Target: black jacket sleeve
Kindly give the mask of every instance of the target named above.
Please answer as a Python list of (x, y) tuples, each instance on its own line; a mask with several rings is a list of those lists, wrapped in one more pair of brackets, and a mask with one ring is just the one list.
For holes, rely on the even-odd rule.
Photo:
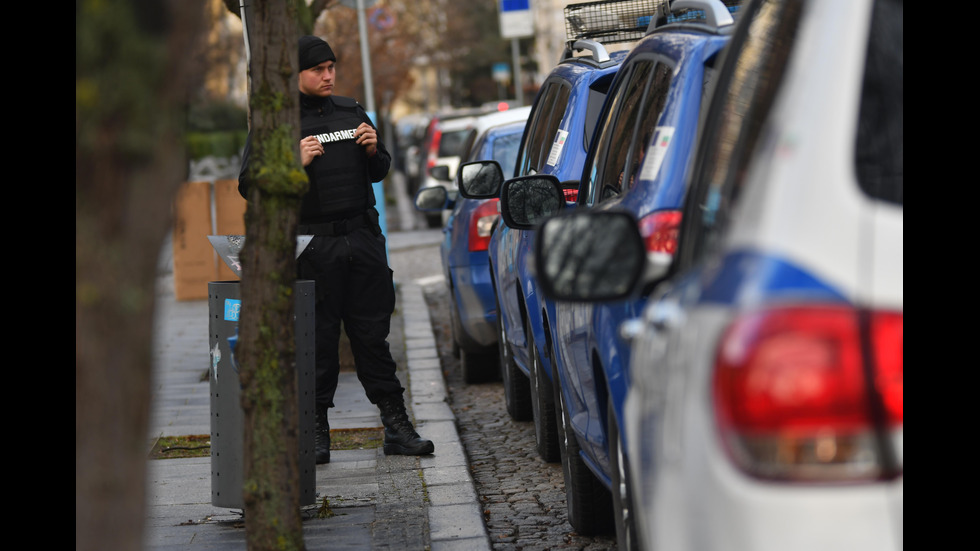
[(249, 131), (242, 154), (241, 161), (241, 169), (240, 169), (238, 189), (242, 197), (247, 199), (247, 194), (249, 182), (248, 181), (248, 165), (250, 153), (251, 134)]
[[(378, 132), (378, 137), (377, 150), (376, 154), (368, 158), (368, 172), (371, 182), (379, 182), (383, 180), (389, 171), (391, 163), (391, 156), (381, 140), (380, 132)], [(377, 128), (360, 105), (358, 105), (359, 112), (363, 120), (375, 128), (377, 133)]]

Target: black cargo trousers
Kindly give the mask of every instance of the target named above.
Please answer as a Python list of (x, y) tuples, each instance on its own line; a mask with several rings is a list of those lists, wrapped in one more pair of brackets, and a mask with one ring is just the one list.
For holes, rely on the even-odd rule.
[(342, 323), (349, 339), (356, 367), (356, 373), (370, 402), (376, 403), (386, 395), (402, 396), (404, 389), (396, 376), (396, 364), (391, 355), (387, 340), (395, 301), (392, 271), (387, 262), (385, 239), (376, 222), (355, 220), (354, 228), (324, 229), (324, 225), (300, 226), (299, 233), (315, 235), (297, 261), (299, 279), (314, 279), (316, 289), (315, 320), (316, 406), (318, 410), (333, 407), (340, 369), (339, 344)]

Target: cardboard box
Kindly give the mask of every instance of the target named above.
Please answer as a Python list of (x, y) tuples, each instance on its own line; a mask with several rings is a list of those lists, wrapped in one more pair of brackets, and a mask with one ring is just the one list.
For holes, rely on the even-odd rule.
[[(238, 193), (238, 180), (215, 180), (213, 192), (215, 208), (215, 235), (245, 235), (244, 217), (248, 202)], [(230, 281), (239, 279), (231, 269), (219, 258), (217, 262), (218, 266), (218, 277), (220, 281)]]
[(207, 238), (212, 232), (211, 201), (211, 182), (185, 182), (178, 189), (175, 200), (173, 239), (173, 260), (175, 295), (177, 300), (199, 300), (208, 298), (208, 283), (215, 280), (218, 275), (216, 256)]

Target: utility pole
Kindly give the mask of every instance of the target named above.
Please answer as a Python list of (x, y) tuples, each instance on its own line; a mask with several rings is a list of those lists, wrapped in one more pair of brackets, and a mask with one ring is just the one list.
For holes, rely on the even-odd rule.
[(533, 12), (530, 8), (530, 0), (498, 0), (500, 33), (503, 38), (511, 38), (511, 46), (513, 62), (515, 97), (518, 101), (519, 105), (523, 105), (523, 88), (519, 46), (519, 38), (533, 35), (534, 23)]
[[(378, 127), (378, 120), (375, 106), (374, 91), (369, 42), (365, 13), (365, 9), (373, 6), (377, 0), (340, 0), (343, 5), (357, 10), (360, 45), (364, 83), (365, 105), (367, 114)], [(379, 221), (383, 234), (387, 236), (386, 214), (383, 187), (381, 182), (377, 182), (373, 185), (377, 209), (380, 215)], [(392, 139), (388, 136), (383, 136), (387, 139)]]

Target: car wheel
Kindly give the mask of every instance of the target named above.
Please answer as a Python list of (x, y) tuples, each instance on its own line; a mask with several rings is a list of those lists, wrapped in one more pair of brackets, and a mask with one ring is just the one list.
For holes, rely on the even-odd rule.
[(513, 359), (502, 320), (501, 310), (498, 303), (497, 308), (498, 314), (497, 318), (498, 328), (498, 350), (501, 375), (504, 388), (507, 411), (515, 421), (527, 421), (532, 419), (532, 414), (530, 398), (530, 387), (528, 379), (520, 370)]
[(531, 372), (529, 376), (531, 401), (537, 449), (540, 457), (547, 462), (555, 462), (560, 461), (560, 452), (558, 446), (558, 427), (554, 399), (554, 395), (549, 377), (544, 372), (540, 357), (534, 342), (532, 332), (528, 331), (528, 346), (531, 364)]
[(487, 382), (493, 379), (499, 370), (497, 363), (498, 357), (497, 353), (490, 353), (472, 352), (462, 348), (460, 350), (460, 362), (462, 377), (465, 383), (470, 384)]
[(575, 531), (581, 535), (588, 536), (612, 533), (612, 506), (610, 493), (599, 481), (589, 469), (580, 455), (580, 449), (571, 427), (570, 416), (559, 384), (554, 384), (556, 413), (559, 423), (559, 445), (565, 488), (567, 513), (569, 522)]
[(611, 481), (614, 526), (617, 540), (617, 548), (624, 551), (633, 551), (639, 548), (632, 500), (628, 459), (623, 452), (619, 428), (610, 396), (607, 408), (607, 416)]

